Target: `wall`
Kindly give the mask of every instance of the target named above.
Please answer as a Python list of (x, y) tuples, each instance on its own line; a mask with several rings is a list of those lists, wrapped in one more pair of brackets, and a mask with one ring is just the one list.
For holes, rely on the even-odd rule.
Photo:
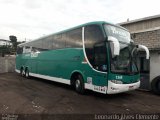
[(15, 70), (15, 57), (0, 57), (0, 73), (10, 72), (14, 72)]
[(160, 48), (160, 29), (158, 30), (149, 31), (145, 32), (137, 33), (132, 34), (133, 38), (133, 40), (134, 40), (136, 44), (141, 44), (145, 45), (150, 49), (156, 48)]
[(120, 23), (120, 25), (124, 27), (129, 30), (129, 31), (131, 34), (132, 38), (135, 42), (137, 44), (142, 44), (146, 46), (150, 49), (160, 48), (160, 15), (152, 17), (147, 17), (140, 20), (135, 20), (123, 23)]
[(141, 31), (145, 31), (158, 28), (159, 26), (160, 28), (160, 18), (158, 17), (159, 18), (155, 18), (153, 19), (140, 21), (127, 24), (122, 24), (124, 23), (120, 24), (120, 25), (124, 27), (130, 31), (132, 33), (137, 33)]
[(150, 55), (150, 83), (155, 77), (160, 76), (160, 52), (156, 51), (152, 51)]

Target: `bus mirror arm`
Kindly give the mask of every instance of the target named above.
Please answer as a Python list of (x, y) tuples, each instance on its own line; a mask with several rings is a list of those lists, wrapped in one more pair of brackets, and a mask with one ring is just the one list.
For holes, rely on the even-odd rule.
[(113, 48), (113, 54), (115, 55), (119, 55), (120, 50), (120, 46), (119, 42), (115, 37), (109, 36), (108, 37), (108, 41), (112, 42), (114, 47)]
[(142, 45), (138, 45), (138, 49), (142, 49), (146, 51), (146, 59), (150, 59), (149, 58), (150, 55), (149, 50), (146, 46)]

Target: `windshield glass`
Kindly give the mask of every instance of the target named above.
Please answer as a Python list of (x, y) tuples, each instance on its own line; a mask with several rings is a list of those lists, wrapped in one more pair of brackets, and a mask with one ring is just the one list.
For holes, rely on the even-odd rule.
[(121, 55), (117, 56), (112, 55), (111, 64), (111, 71), (114, 72), (122, 73), (131, 74), (136, 73), (138, 72), (136, 64), (136, 50), (134, 46), (130, 45), (122, 44), (120, 42), (120, 54)]
[[(136, 46), (130, 43), (130, 34), (129, 32), (122, 29), (121, 28), (109, 25), (105, 25), (105, 30), (107, 35), (110, 36), (117, 38), (120, 44), (120, 54), (117, 56), (111, 55), (112, 59), (111, 60), (111, 71), (113, 72), (127, 74), (133, 74), (138, 72), (138, 70), (136, 64), (136, 57), (137, 51)], [(112, 43), (110, 43), (112, 49)]]
[(120, 41), (118, 42), (126, 43), (130, 43), (130, 33), (127, 31), (121, 28), (110, 25), (105, 25), (105, 30), (108, 36), (112, 36), (118, 39)]

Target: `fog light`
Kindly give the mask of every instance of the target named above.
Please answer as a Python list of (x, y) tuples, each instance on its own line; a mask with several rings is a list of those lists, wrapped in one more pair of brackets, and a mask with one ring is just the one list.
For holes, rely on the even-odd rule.
[(123, 82), (118, 80), (112, 80), (110, 81), (116, 84), (123, 84)]

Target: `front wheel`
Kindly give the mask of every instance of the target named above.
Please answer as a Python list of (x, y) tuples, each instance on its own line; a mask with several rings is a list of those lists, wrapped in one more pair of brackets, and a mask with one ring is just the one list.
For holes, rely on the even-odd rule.
[(76, 92), (80, 93), (81, 94), (85, 93), (84, 92), (84, 84), (83, 79), (81, 75), (78, 75), (75, 80), (75, 88)]
[(27, 78), (31, 77), (29, 75), (29, 70), (27, 68), (25, 71), (25, 77)]

